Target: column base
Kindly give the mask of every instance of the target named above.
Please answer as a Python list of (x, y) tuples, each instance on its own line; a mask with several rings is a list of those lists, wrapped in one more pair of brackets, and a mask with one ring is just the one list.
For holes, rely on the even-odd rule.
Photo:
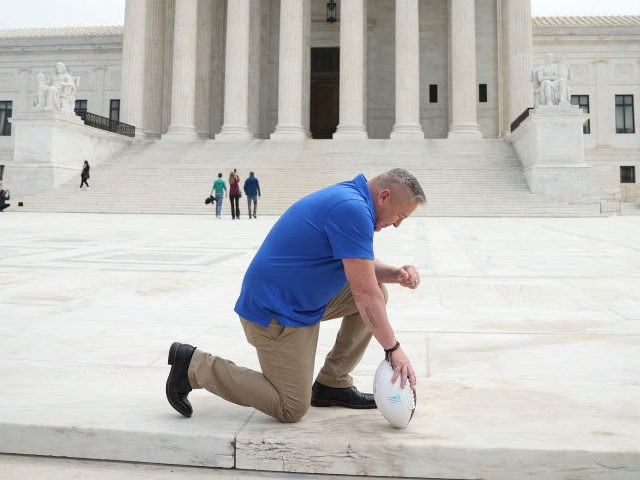
[(213, 134), (211, 132), (207, 131), (203, 131), (199, 130), (197, 133), (198, 138), (204, 140), (209, 140), (213, 138)]
[(302, 126), (290, 125), (277, 125), (274, 132), (270, 135), (270, 139), (275, 140), (302, 140), (311, 138), (310, 132), (306, 130)]
[[(145, 131), (144, 133), (143, 131), (143, 138), (146, 140), (158, 140), (162, 138), (162, 135), (158, 132), (149, 131)], [(138, 139), (138, 129), (136, 126), (136, 139)]]
[(156, 140), (161, 138), (162, 137), (158, 134), (153, 133), (145, 130), (141, 127), (136, 127), (135, 135), (135, 139), (138, 140)]
[(368, 134), (365, 127), (356, 125), (350, 126), (342, 126), (338, 125), (336, 132), (332, 136), (333, 139), (346, 139), (350, 140), (357, 139), (368, 139)]
[(461, 124), (451, 125), (448, 133), (447, 138), (451, 139), (460, 140), (482, 140), (483, 138), (482, 132), (480, 130), (478, 125), (474, 123), (470, 123), (468, 124)]
[(196, 128), (193, 126), (185, 126), (171, 125), (168, 129), (167, 133), (162, 136), (162, 138), (175, 141), (195, 141), (198, 137)]
[(220, 132), (215, 136), (216, 141), (217, 140), (244, 141), (253, 139), (254, 135), (248, 126), (237, 126), (223, 125)]
[(419, 140), (424, 139), (424, 133), (421, 125), (417, 123), (396, 123), (393, 127), (389, 137), (392, 139), (402, 139), (400, 140), (414, 139)]

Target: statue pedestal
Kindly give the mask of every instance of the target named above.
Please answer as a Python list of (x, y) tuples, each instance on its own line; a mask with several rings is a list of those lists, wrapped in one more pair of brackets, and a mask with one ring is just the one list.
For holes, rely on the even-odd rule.
[(83, 160), (88, 160), (91, 165), (99, 163), (133, 141), (131, 138), (86, 126), (77, 115), (49, 110), (20, 111), (11, 119), (14, 143), (13, 158), (6, 166), (6, 184), (16, 199), (29, 194), (36, 194), (59, 186), (77, 175), (79, 184)]
[(583, 135), (582, 126), (589, 116), (581, 112), (578, 106), (566, 104), (541, 106), (534, 109), (526, 120), (508, 137), (523, 165), (526, 179), (531, 192), (552, 197), (566, 199), (579, 199), (593, 194), (591, 166), (584, 162)]

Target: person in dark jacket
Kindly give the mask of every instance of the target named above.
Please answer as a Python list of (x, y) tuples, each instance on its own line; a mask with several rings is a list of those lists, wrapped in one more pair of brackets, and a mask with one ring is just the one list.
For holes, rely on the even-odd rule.
[(87, 181), (90, 177), (89, 170), (90, 172), (90, 167), (88, 163), (85, 159), (81, 174), (81, 181), (80, 188), (82, 188), (83, 184), (87, 186), (87, 190), (88, 189), (90, 188), (87, 182)]
[[(248, 178), (245, 180), (243, 188), (246, 196), (247, 196), (249, 219), (256, 218), (257, 201), (257, 197), (261, 195), (259, 183), (258, 179), (255, 176), (253, 171), (251, 171)], [(253, 212), (252, 209), (252, 203), (253, 205)]]
[(5, 202), (10, 199), (10, 192), (7, 188), (7, 190), (2, 189), (4, 190), (0, 190), (0, 212), (5, 211), (3, 210), (7, 208), (11, 205), (10, 204)]

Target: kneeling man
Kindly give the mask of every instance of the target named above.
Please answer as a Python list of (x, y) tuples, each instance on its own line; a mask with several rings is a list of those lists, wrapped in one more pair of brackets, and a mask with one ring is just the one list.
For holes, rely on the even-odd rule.
[[(422, 188), (414, 176), (402, 169), (392, 169), (368, 181), (363, 175), (318, 191), (294, 203), (279, 219), (268, 234), (246, 272), (235, 308), (249, 343), (257, 349), (261, 372), (241, 367), (230, 361), (189, 345), (176, 342), (170, 347), (168, 360), (171, 368), (166, 384), (166, 395), (171, 406), (184, 416), (190, 417), (193, 411), (187, 395), (193, 388), (203, 388), (233, 403), (254, 408), (283, 422), (295, 422), (301, 419), (311, 405), (321, 407), (334, 405), (359, 409), (375, 408), (374, 395), (358, 391), (350, 374), (362, 358), (372, 334), (388, 354), (395, 371), (393, 382), (399, 375), (403, 386), (408, 382), (415, 389), (415, 373), (390, 324), (386, 310), (387, 293), (384, 283), (396, 283), (414, 290), (421, 282), (415, 266), (392, 267), (375, 258), (373, 248), (373, 233), (390, 226), (398, 227), (426, 199)], [(334, 347), (326, 357), (324, 365), (313, 383), (314, 365), (320, 322), (341, 317), (342, 322)]]

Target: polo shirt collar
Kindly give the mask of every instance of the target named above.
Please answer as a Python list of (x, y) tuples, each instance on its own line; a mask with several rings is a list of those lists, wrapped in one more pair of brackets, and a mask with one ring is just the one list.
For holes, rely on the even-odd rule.
[(366, 201), (368, 209), (369, 209), (374, 227), (375, 227), (375, 210), (372, 196), (366, 178), (363, 174), (358, 174), (353, 180), (356, 187)]

